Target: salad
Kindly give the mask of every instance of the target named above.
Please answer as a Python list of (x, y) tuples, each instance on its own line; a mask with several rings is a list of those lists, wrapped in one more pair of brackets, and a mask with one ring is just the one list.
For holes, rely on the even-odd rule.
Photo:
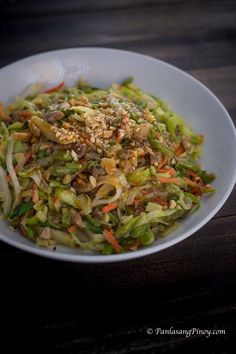
[(114, 83), (107, 90), (94, 87), (81, 80), (75, 87), (67, 87), (63, 83), (45, 90), (42, 83), (32, 84), (24, 94), (5, 107), (0, 103), (0, 196), (2, 213), (10, 228), (19, 229), (22, 235), (33, 241), (39, 246), (54, 249), (57, 244), (108, 254), (133, 251), (153, 243), (155, 239), (165, 236), (177, 226), (179, 221), (199, 208), (202, 194), (215, 192), (210, 183), (215, 179), (214, 174), (204, 171), (197, 162), (200, 156), (203, 136), (195, 133), (178, 114), (171, 111), (165, 102), (143, 91), (129, 78), (121, 84)]

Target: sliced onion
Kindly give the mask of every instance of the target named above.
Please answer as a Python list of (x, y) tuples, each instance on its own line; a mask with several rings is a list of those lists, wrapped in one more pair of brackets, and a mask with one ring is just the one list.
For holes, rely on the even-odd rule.
[(96, 196), (100, 198), (100, 199), (104, 197), (104, 198), (107, 197), (110, 192), (112, 192), (112, 189), (113, 191), (115, 187), (113, 185), (107, 184), (103, 184), (98, 191), (97, 190)]
[(130, 187), (129, 183), (127, 181), (126, 177), (122, 172), (121, 174), (120, 172), (116, 174), (119, 178), (121, 186), (125, 189), (123, 190), (128, 190)]
[(11, 193), (6, 179), (6, 173), (2, 167), (0, 167), (0, 188), (1, 194), (3, 201), (3, 209), (4, 215), (7, 215), (11, 209), (12, 199)]
[(8, 143), (6, 161), (7, 169), (12, 181), (13, 186), (15, 193), (15, 199), (13, 205), (13, 209), (20, 201), (20, 194), (22, 189), (19, 183), (18, 179), (14, 170), (12, 160), (12, 156), (14, 144), (14, 140), (10, 137), (8, 140)]
[(99, 196), (96, 195), (96, 196), (92, 203), (92, 207), (94, 207), (98, 205), (104, 204), (108, 204), (113, 202), (117, 200), (120, 196), (122, 194), (122, 190), (121, 186), (116, 186), (116, 191), (115, 195), (106, 199), (100, 199)]
[[(113, 202), (117, 200), (121, 195), (123, 191), (120, 182), (119, 178), (114, 176), (104, 176), (106, 177), (101, 177), (97, 184), (97, 186), (102, 185), (100, 189), (97, 191), (96, 196), (92, 203), (92, 207), (103, 204), (108, 204)], [(103, 198), (111, 192), (114, 187), (116, 191), (116, 192), (114, 196), (111, 197)]]

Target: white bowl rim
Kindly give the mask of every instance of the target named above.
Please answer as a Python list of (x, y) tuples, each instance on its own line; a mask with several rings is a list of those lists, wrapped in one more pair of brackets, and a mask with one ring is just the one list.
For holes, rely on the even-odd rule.
[[(195, 233), (211, 220), (214, 216), (222, 207), (230, 196), (236, 182), (236, 165), (235, 167), (231, 182), (222, 199), (210, 213), (199, 223), (194, 227), (187, 231), (177, 238), (166, 242), (162, 244), (145, 248), (132, 252), (110, 255), (96, 255), (88, 254), (80, 255), (54, 252), (46, 249), (38, 248), (33, 244), (30, 246), (22, 244), (17, 241), (7, 238), (0, 233), (0, 240), (21, 250), (40, 256), (57, 260), (79, 263), (106, 263), (123, 261), (143, 257), (161, 251), (182, 241)], [(175, 66), (162, 60), (143, 54), (133, 51), (113, 48), (99, 47), (74, 47), (70, 48), (59, 49), (42, 52), (20, 59), (0, 68), (0, 71), (4, 69), (8, 69), (12, 66), (31, 59), (49, 54), (59, 54), (63, 52), (74, 51), (100, 51), (117, 52), (139, 56), (141, 58), (147, 59), (154, 62), (158, 62), (165, 66), (173, 69), (192, 80), (212, 97), (218, 104), (225, 114), (234, 134), (235, 144), (236, 142), (236, 129), (232, 120), (228, 112), (222, 103), (210, 89), (209, 89), (202, 83), (191, 75)]]

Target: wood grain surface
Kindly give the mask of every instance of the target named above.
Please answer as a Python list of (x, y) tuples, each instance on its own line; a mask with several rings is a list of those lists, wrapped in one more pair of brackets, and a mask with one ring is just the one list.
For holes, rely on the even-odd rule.
[[(236, 223), (236, 189), (219, 213), (202, 229), (193, 236), (173, 247), (156, 254), (132, 261), (103, 265), (72, 264), (49, 260), (27, 254), (0, 242), (0, 277), (2, 306), (6, 309), (0, 317), (0, 322), (4, 327), (2, 339), (9, 337), (7, 353), (12, 345), (31, 349), (31, 353), (115, 353), (166, 353), (170, 352), (193, 353), (201, 351), (208, 353), (235, 353), (236, 268), (236, 243), (235, 239)], [(0, 0), (0, 67), (19, 59), (39, 52), (68, 47), (95, 46), (120, 48), (147, 54), (166, 61), (188, 72), (208, 86), (220, 99), (236, 123), (236, 2), (232, 0), (188, 0), (138, 0), (102, 1), (70, 0), (64, 1)], [(147, 335), (146, 328), (171, 329), (225, 329), (225, 335), (212, 335), (208, 338), (203, 335), (190, 336), (180, 335)]]

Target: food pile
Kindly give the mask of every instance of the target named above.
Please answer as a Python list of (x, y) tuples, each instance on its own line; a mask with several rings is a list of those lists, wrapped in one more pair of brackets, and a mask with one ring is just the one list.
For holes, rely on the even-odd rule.
[(3, 214), (12, 228), (19, 229), (22, 234), (40, 246), (54, 249), (57, 244), (108, 254), (135, 250), (153, 243), (155, 239), (163, 237), (175, 228), (178, 220), (195, 211), (200, 205), (201, 194), (214, 192), (214, 188), (209, 184), (214, 180), (214, 175), (203, 170), (197, 162), (200, 156), (203, 136), (197, 134), (190, 129), (179, 115), (171, 111), (162, 100), (144, 92), (133, 83), (132, 79), (127, 79), (121, 84), (113, 84), (107, 89), (96, 88), (81, 80), (75, 87), (67, 87), (62, 83), (45, 91), (41, 83), (33, 84), (24, 95), (6, 107), (0, 104), (0, 195)]

